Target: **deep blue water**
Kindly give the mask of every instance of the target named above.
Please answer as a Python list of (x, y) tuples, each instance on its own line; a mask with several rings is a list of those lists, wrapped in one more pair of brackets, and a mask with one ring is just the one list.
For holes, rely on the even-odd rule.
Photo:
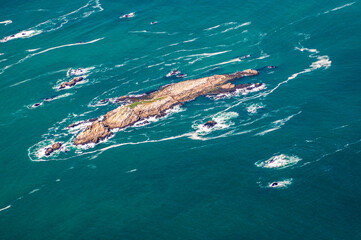
[[(0, 239), (7, 239), (292, 239), (361, 239), (361, 93), (360, 72), (361, 40), (361, 4), (357, 1), (181, 1), (164, 1), (64, 0), (48, 1), (0, 0), (0, 7), (0, 171)], [(175, 67), (188, 75), (185, 80), (271, 65), (278, 68), (261, 70), (259, 76), (240, 79), (237, 83), (264, 83), (258, 91), (214, 97), (201, 97), (169, 112), (164, 118), (151, 120), (149, 124), (119, 131), (111, 138), (94, 146), (76, 147), (71, 144), (76, 134), (86, 128), (84, 124), (72, 130), (66, 128), (69, 124), (100, 116), (117, 107), (116, 103), (99, 104), (99, 100), (131, 94), (140, 94), (183, 79), (164, 77)], [(85, 80), (72, 88), (59, 90), (60, 84), (73, 78), (78, 68)], [(43, 155), (45, 148), (57, 141), (63, 142), (62, 149), (49, 157)], [(212, 130), (202, 129), (202, 124), (212, 119), (220, 123)], [(133, 18), (120, 18), (128, 13), (135, 13)], [(32, 108), (35, 103), (42, 103), (40, 107)], [(54, 96), (52, 102), (43, 100)], [(279, 184), (275, 187), (269, 187), (274, 182)]]

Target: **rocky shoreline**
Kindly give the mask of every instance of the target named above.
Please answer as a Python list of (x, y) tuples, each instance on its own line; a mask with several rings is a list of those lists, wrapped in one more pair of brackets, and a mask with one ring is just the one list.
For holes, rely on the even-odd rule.
[(139, 121), (149, 117), (160, 117), (164, 115), (165, 111), (177, 105), (181, 105), (186, 102), (191, 101), (200, 96), (234, 92), (238, 89), (242, 89), (251, 90), (261, 85), (260, 83), (252, 84), (244, 84), (234, 85), (231, 81), (247, 76), (253, 76), (258, 75), (258, 71), (249, 69), (244, 71), (231, 74), (216, 75), (197, 79), (184, 81), (165, 86), (156, 91), (140, 96), (124, 96), (119, 98), (119, 100), (127, 103), (120, 106), (104, 115), (103, 120), (96, 120), (82, 132), (78, 134), (74, 141), (75, 146), (90, 143), (97, 143), (113, 134), (111, 130), (117, 128), (121, 129), (132, 125)]

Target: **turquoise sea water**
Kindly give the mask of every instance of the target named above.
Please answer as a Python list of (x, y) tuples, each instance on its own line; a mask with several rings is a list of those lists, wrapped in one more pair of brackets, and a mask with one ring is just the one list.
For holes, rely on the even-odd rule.
[[(50, 1), (0, 0), (0, 145), (0, 239), (267, 239), (361, 239), (361, 123), (360, 66), (361, 62), (360, 1), (163, 1), (62, 0)], [(188, 75), (185, 80), (218, 74), (231, 73), (249, 68), (258, 69), (269, 65), (278, 67), (261, 71), (259, 76), (240, 79), (237, 83), (265, 83), (259, 91), (213, 98), (203, 97), (172, 110), (166, 117), (152, 120), (148, 125), (133, 127), (117, 132), (114, 137), (95, 146), (76, 147), (71, 144), (76, 134), (87, 126), (83, 125), (71, 130), (65, 128), (68, 124), (100, 116), (117, 107), (115, 103), (99, 104), (99, 100), (130, 94), (140, 94), (183, 79), (163, 77), (175, 67)], [(72, 70), (82, 68), (87, 80), (69, 89), (57, 90), (61, 82), (72, 80)], [(44, 148), (56, 141), (63, 142), (62, 150), (49, 157), (44, 156)], [(213, 130), (203, 130), (202, 124), (212, 119), (220, 123)], [(135, 17), (125, 19), (120, 16), (133, 12)], [(268, 186), (277, 180), (278, 188)], [(36, 103), (44, 103), (37, 108), (30, 107)], [(55, 96), (51, 102), (43, 100)]]

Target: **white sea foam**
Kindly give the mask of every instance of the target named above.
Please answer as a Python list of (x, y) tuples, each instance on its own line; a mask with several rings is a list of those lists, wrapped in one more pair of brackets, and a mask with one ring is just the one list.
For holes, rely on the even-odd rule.
[(29, 55), (29, 56), (33, 56), (37, 55), (50, 51), (61, 48), (74, 46), (90, 44), (94, 43), (103, 39), (105, 38), (103, 37), (101, 38), (96, 39), (86, 42), (81, 42), (69, 44), (62, 45), (46, 49), (42, 51)]
[(184, 108), (179, 105), (177, 105), (171, 108), (166, 110), (165, 112), (166, 116), (171, 115), (175, 113), (177, 113), (185, 111), (185, 108)]
[(250, 62), (260, 60), (270, 57), (270, 55), (266, 53), (264, 53), (263, 50), (258, 58), (255, 58), (248, 61)]
[(269, 159), (265, 161), (259, 161), (254, 164), (258, 167), (267, 168), (274, 168), (281, 169), (286, 168), (292, 166), (296, 164), (302, 159), (297, 156), (293, 155), (291, 155), (291, 156), (283, 154), (282, 154), (271, 157), (270, 159)]
[(37, 48), (35, 49), (31, 49), (25, 50), (28, 52), (34, 52), (40, 49), (41, 48)]
[(291, 178), (287, 179), (279, 181), (272, 182), (268, 183), (268, 187), (271, 188), (286, 188), (290, 185), (292, 184), (293, 180), (294, 179)]
[(326, 69), (330, 67), (332, 62), (330, 60), (328, 56), (326, 55), (324, 56), (319, 56), (317, 57), (318, 61), (316, 61), (311, 64), (311, 68), (313, 69), (317, 69), (322, 68), (322, 67)]
[(302, 111), (299, 111), (298, 113), (291, 115), (283, 119), (277, 120), (273, 122), (270, 124), (270, 128), (256, 134), (254, 135), (257, 136), (262, 136), (268, 133), (279, 129), (284, 125), (291, 119), (295, 116), (296, 116), (302, 113)]
[(165, 115), (159, 118), (160, 117), (152, 116), (137, 122), (132, 126), (136, 127), (139, 127), (150, 124), (156, 122), (158, 122), (161, 118), (162, 120), (168, 117), (173, 114), (185, 111), (185, 109), (178, 105), (175, 106), (165, 111)]
[(39, 144), (43, 144), (40, 142), (34, 145), (28, 149), (28, 156), (30, 160), (35, 162), (56, 161), (62, 161), (74, 158), (83, 155), (96, 154), (100, 154), (110, 149), (119, 147), (127, 145), (134, 145), (150, 143), (154, 143), (166, 141), (170, 141), (176, 139), (187, 137), (188, 137), (192, 134), (188, 133), (185, 133), (180, 135), (168, 137), (160, 139), (152, 140), (147, 140), (139, 142), (129, 142), (114, 144), (107, 146), (103, 148), (90, 151), (82, 151), (87, 149), (92, 148), (96, 145), (94, 144), (87, 144), (83, 146), (73, 146), (71, 142), (74, 140), (73, 138), (69, 140), (69, 143), (65, 143), (72, 146), (72, 149), (75, 149), (75, 155), (65, 158), (56, 158), (56, 155), (51, 157), (52, 158), (45, 158), (42, 156), (38, 154), (38, 150)]
[(131, 173), (137, 171), (137, 169), (133, 169), (126, 172), (127, 173)]
[[(206, 67), (196, 69), (193, 71), (198, 71), (210, 68), (212, 67), (224, 65), (236, 62), (240, 62), (243, 61), (239, 58), (237, 58), (227, 61), (211, 65), (206, 66)], [(190, 64), (192, 63), (190, 62), (189, 62)]]
[(241, 24), (234, 27), (229, 28), (222, 31), (219, 33), (223, 33), (233, 30), (246, 26), (250, 25), (251, 23), (252, 22), (248, 22)]
[(346, 4), (332, 9), (324, 12), (323, 14), (326, 14), (332, 12), (337, 11), (346, 7), (353, 5), (353, 4), (357, 2), (350, 2), (352, 3), (348, 3)]
[(31, 191), (28, 193), (29, 195), (34, 193), (40, 190), (41, 189), (36, 188), (38, 189), (35, 189)]
[(181, 57), (174, 59), (176, 60), (183, 59), (181, 58), (196, 57), (210, 57), (226, 53), (231, 51), (233, 50), (225, 50), (227, 51), (223, 51), (211, 53), (206, 53), (194, 54)]
[(200, 121), (198, 120), (193, 123), (192, 128), (196, 130), (190, 137), (191, 139), (198, 140), (202, 139), (202, 136), (206, 135), (214, 131), (228, 128), (235, 124), (231, 120), (238, 117), (238, 113), (234, 112), (222, 112), (212, 116), (212, 120), (216, 122), (217, 123), (216, 125), (212, 127), (208, 127), (204, 125), (207, 122), (203, 120)]
[(198, 39), (199, 38), (195, 38), (188, 40), (182, 42), (185, 43), (192, 42)]
[(42, 101), (38, 103), (33, 104), (26, 106), (28, 109), (36, 108), (42, 106), (45, 102), (49, 102), (59, 99), (64, 98), (68, 96), (75, 94), (73, 93), (64, 93), (66, 94), (59, 95), (55, 97), (47, 99), (45, 99)]
[(37, 55), (42, 54), (46, 52), (61, 48), (65, 47), (69, 47), (79, 45), (84, 45), (94, 43), (100, 40), (105, 39), (103, 38), (99, 38), (88, 42), (84, 42), (69, 44), (58, 46), (43, 50), (43, 51), (38, 52), (27, 55), (26, 57), (21, 59), (17, 62), (13, 64), (7, 66), (1, 69), (0, 70), (0, 74), (4, 73), (4, 71), (10, 68), (15, 65), (19, 64), (32, 57)]
[(311, 72), (315, 70), (320, 69), (322, 68), (327, 69), (331, 66), (332, 62), (327, 55), (316, 55), (320, 52), (316, 49), (311, 49), (302, 47), (300, 48), (296, 47), (295, 50), (298, 50), (302, 52), (306, 51), (312, 53), (308, 56), (311, 58), (315, 58), (318, 60), (313, 62), (312, 62), (309, 68), (307, 68), (302, 71), (293, 74), (285, 80), (279, 83), (272, 89), (264, 93), (263, 92), (263, 96), (266, 96), (270, 94), (280, 87), (282, 85), (297, 77), (302, 74)]
[(257, 113), (258, 109), (260, 109), (264, 108), (264, 105), (262, 104), (252, 104), (247, 107), (247, 112), (251, 113), (252, 114)]
[(29, 38), (36, 35), (40, 34), (43, 32), (40, 30), (25, 30), (16, 34), (5, 37), (1, 40), (0, 41), (0, 42), (4, 42), (2, 43), (12, 40), (22, 38)]
[(312, 49), (301, 47), (302, 48), (296, 47), (295, 48), (295, 49), (301, 51), (301, 52), (306, 51), (312, 53), (316, 53), (316, 54), (320, 52), (316, 49)]
[(66, 94), (59, 95), (55, 97), (51, 100), (47, 100), (47, 101), (51, 101), (63, 98), (73, 95), (75, 93), (64, 93)]
[(137, 122), (132, 126), (136, 127), (140, 127), (143, 126), (159, 121), (159, 118), (158, 118), (154, 116), (150, 117), (149, 117), (145, 119), (141, 120)]
[[(59, 134), (54, 134), (52, 140), (46, 139), (39, 142), (35, 144), (28, 149), (28, 154), (30, 159), (37, 158), (37, 159), (46, 158), (46, 159), (50, 158), (54, 158), (54, 156), (58, 156), (60, 152), (68, 151), (69, 149), (69, 144), (70, 143), (61, 141), (61, 147), (57, 150), (55, 150), (52, 154), (48, 156), (45, 154), (47, 149), (48, 148), (52, 147), (52, 145), (56, 142), (60, 142), (55, 139), (65, 136), (67, 135), (63, 133)], [(50, 135), (48, 132), (46, 135)]]
[(67, 72), (67, 77), (75, 76), (79, 76), (87, 74), (89, 71), (95, 69), (95, 67), (90, 67), (86, 68), (80, 68), (74, 69), (70, 68)]
[(155, 34), (161, 34), (174, 35), (174, 33), (161, 32), (157, 32), (144, 30), (136, 30), (134, 31), (129, 31), (129, 33), (140, 33)]
[(10, 208), (12, 206), (10, 205), (9, 205), (5, 207), (0, 209), (0, 211), (3, 211)]
[(165, 63), (166, 62), (161, 62), (159, 63), (147, 66), (147, 68), (151, 68), (157, 66), (158, 66)]
[(261, 86), (255, 87), (255, 84), (251, 84), (250, 86), (246, 88), (242, 88), (238, 89), (235, 91), (231, 93), (222, 93), (215, 96), (209, 95), (211, 96), (207, 96), (216, 100), (221, 99), (234, 97), (235, 96), (246, 95), (253, 92), (257, 92), (262, 90), (266, 88), (266, 85), (264, 84), (259, 85)]
[(92, 124), (92, 122), (88, 121), (79, 121), (74, 123), (75, 125), (75, 126), (68, 129), (68, 132), (74, 134), (80, 132), (78, 131), (86, 130), (84, 129)]
[(7, 25), (12, 23), (12, 20), (4, 20), (6, 21), (1, 21), (0, 24), (2, 24)]
[(222, 25), (218, 25), (214, 26), (203, 30), (208, 31), (214, 29), (215, 29), (221, 26)]
[[(228, 28), (220, 32), (218, 32), (208, 35), (211, 36), (212, 36), (228, 32), (229, 31), (238, 29), (251, 24), (251, 22), (247, 22), (240, 24), (236, 26)], [(234, 22), (230, 22), (232, 23), (223, 24), (224, 26), (238, 24)], [(215, 28), (215, 27), (208, 29), (204, 29), (208, 31)]]
[(130, 12), (132, 13), (121, 15), (123, 16), (119, 17), (120, 19), (125, 18), (131, 18), (135, 17), (135, 12)]
[(351, 2), (353, 3), (349, 3), (339, 7), (337, 7), (331, 10), (332, 11), (336, 11), (344, 8), (350, 6), (354, 4), (356, 2)]

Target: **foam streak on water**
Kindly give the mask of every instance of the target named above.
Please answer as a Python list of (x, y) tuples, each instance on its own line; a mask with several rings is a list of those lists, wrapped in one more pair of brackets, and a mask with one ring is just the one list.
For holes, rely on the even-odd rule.
[(31, 58), (34, 56), (41, 54), (58, 49), (68, 47), (91, 44), (99, 41), (105, 38), (99, 38), (87, 42), (83, 42), (67, 44), (54, 47), (46, 49), (42, 51), (27, 55), (26, 57), (13, 64), (7, 66), (1, 69), (0, 70), (0, 74), (4, 73), (5, 71), (6, 70), (14, 66), (15, 65), (19, 64), (30, 58)]
[(284, 81), (277, 84), (277, 86), (270, 90), (263, 93), (263, 96), (266, 96), (272, 93), (282, 85), (297, 77), (302, 74), (309, 73), (313, 71), (322, 68), (327, 69), (332, 66), (331, 65), (332, 62), (327, 55), (315, 55), (319, 53), (320, 52), (316, 49), (310, 49), (301, 47), (301, 48), (296, 47), (295, 49), (301, 51), (301, 52), (306, 51), (312, 53), (308, 56), (311, 58), (315, 58), (318, 60), (313, 62), (312, 62), (309, 68), (307, 68), (302, 71), (293, 74)]
[(0, 24), (4, 24), (5, 26), (12, 23), (12, 20), (4, 20), (6, 21), (1, 21)]
[(296, 116), (302, 113), (302, 111), (299, 111), (298, 113), (291, 115), (283, 119), (277, 120), (273, 122), (269, 125), (271, 127), (263, 131), (256, 134), (254, 135), (257, 136), (262, 136), (268, 133), (279, 129), (295, 116)]
[(0, 42), (5, 42), (16, 39), (23, 38), (28, 38), (33, 36), (38, 35), (44, 32), (49, 32), (57, 30), (64, 26), (66, 24), (72, 21), (75, 21), (82, 18), (86, 18), (95, 12), (104, 11), (100, 4), (98, 0), (90, 0), (88, 3), (78, 9), (66, 14), (59, 17), (48, 20), (33, 27), (22, 31), (13, 35), (8, 36), (0, 40)]

